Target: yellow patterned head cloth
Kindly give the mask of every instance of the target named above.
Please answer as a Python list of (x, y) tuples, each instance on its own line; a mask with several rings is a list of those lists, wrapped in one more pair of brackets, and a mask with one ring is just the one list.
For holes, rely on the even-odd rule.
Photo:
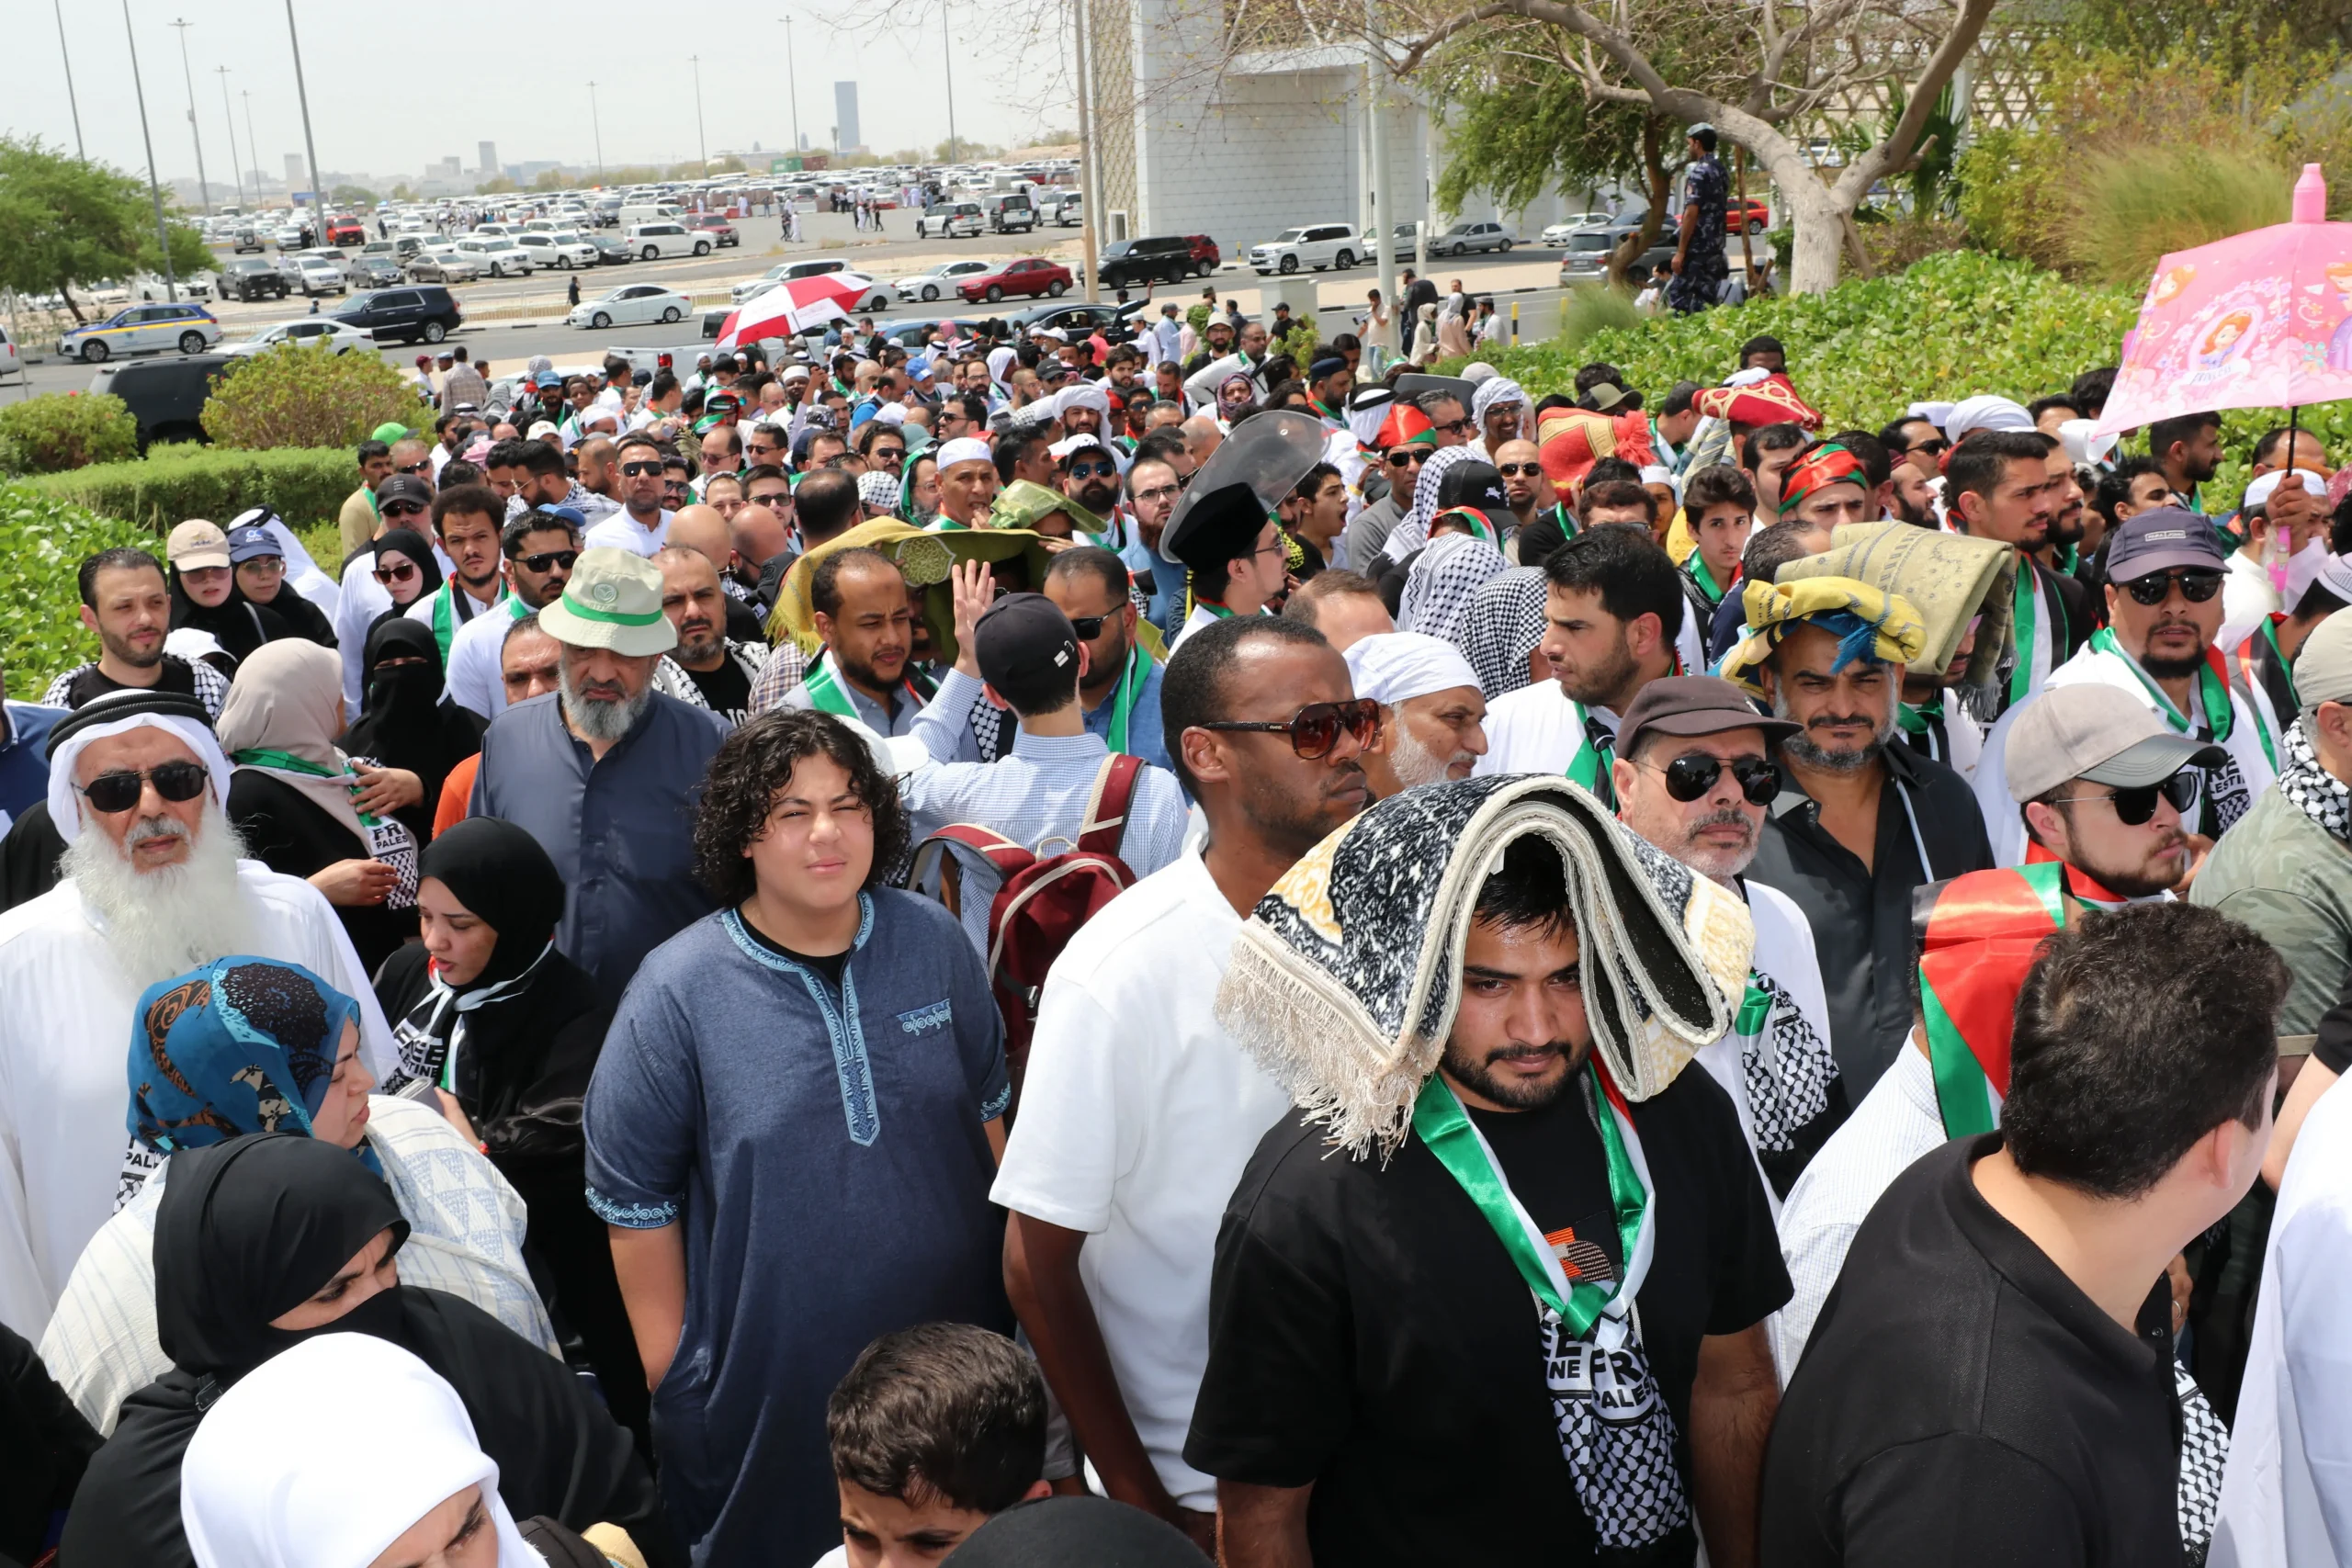
[(1748, 635), (1724, 659), (1720, 673), (1758, 696), (1763, 694), (1756, 672), (1793, 626), (1804, 624), (1819, 626), (1840, 637), (1840, 650), (1835, 668), (1841, 669), (1857, 658), (1907, 666), (1917, 661), (1926, 646), (1927, 627), (1905, 599), (1846, 577), (1813, 577), (1784, 582), (1750, 581), (1742, 598)]
[(1419, 1089), (1439, 1064), (1461, 1002), (1461, 959), (1479, 893), (1509, 847), (1532, 836), (1560, 854), (1575, 927), (1593, 1052), (1628, 1100), (1643, 1100), (1665, 1089), (1698, 1050), (1727, 1032), (1746, 987), (1754, 930), (1745, 903), (1623, 829), (1591, 795), (1560, 776), (1506, 774), (1424, 786), (1381, 800), (1309, 852), (1261, 900), (1237, 939), (1216, 1003), (1217, 1019), (1250, 1056), (1350, 1153), (1391, 1155), (1408, 1133)]

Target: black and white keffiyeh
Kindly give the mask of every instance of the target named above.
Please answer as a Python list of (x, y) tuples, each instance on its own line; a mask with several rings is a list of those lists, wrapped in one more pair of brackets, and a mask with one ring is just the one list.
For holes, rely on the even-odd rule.
[(2204, 1568), (2215, 1531), (2230, 1440), (2229, 1432), (2189, 1372), (2175, 1361), (2176, 1390), (2183, 1424), (2177, 1495), (2177, 1520), (2187, 1568)]
[(2281, 743), (2282, 765), (2278, 784), (2282, 794), (2321, 829), (2340, 842), (2352, 843), (2352, 790), (2323, 767), (2298, 718), (2286, 731)]
[(1798, 1134), (1827, 1111), (1839, 1073), (1832, 1053), (1785, 987), (1761, 971), (1751, 969), (1734, 1028), (1759, 1162), (1782, 1198), (1797, 1177)]
[(1406, 514), (1392, 532), (1383, 549), (1391, 559), (1402, 560), (1430, 541), (1430, 525), (1440, 509), (1437, 501), (1443, 476), (1448, 469), (1462, 463), (1483, 460), (1466, 446), (1437, 449), (1425, 462), (1417, 479), (1410, 506)]
[(1510, 568), (1495, 547), (1468, 534), (1446, 533), (1434, 537), (1415, 559), (1401, 595), (1397, 623), (1398, 630), (1421, 633), (1455, 642), (1479, 587)]
[(1545, 633), (1546, 579), (1540, 567), (1510, 567), (1478, 586), (1453, 637), (1479, 677), (1483, 694), (1489, 702), (1531, 683), (1531, 661)]

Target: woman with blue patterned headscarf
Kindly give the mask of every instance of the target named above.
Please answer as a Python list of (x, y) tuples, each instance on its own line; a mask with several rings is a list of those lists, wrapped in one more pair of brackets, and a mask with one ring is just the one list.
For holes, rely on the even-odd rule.
[(301, 965), (235, 954), (149, 987), (135, 1011), (127, 1069), (129, 1145), (117, 1213), (85, 1248), (41, 1341), (40, 1355), (62, 1387), (101, 1432), (111, 1430), (122, 1399), (171, 1367), (157, 1339), (153, 1253), (156, 1214), (175, 1154), (268, 1132), (296, 1134), (344, 1148), (384, 1183), (412, 1232), (400, 1255), (403, 1280), (460, 1296), (551, 1353), (556, 1338), (521, 1253), (527, 1215), (523, 1201), (490, 1161), (430, 1103), (379, 1094), (357, 1051), (357, 1003)]

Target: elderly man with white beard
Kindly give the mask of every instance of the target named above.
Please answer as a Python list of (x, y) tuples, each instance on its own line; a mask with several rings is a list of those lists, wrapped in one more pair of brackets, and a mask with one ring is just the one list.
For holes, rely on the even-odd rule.
[(1487, 706), (1478, 679), (1464, 655), (1451, 643), (1425, 633), (1392, 632), (1364, 637), (1344, 649), (1355, 695), (1381, 704), (1381, 739), (1362, 755), (1366, 784), (1374, 801), (1419, 785), (1469, 777), (1477, 759), (1488, 750), (1483, 725)]
[(1798, 906), (1781, 891), (1742, 876), (1758, 852), (1765, 813), (1781, 790), (1781, 770), (1771, 758), (1771, 747), (1799, 730), (1792, 721), (1761, 716), (1736, 686), (1718, 677), (1664, 678), (1645, 684), (1623, 715), (1612, 773), (1623, 827), (1694, 871), (1740, 896), (1748, 906), (1757, 936), (1745, 995), (1729, 1034), (1700, 1051), (1697, 1057), (1730, 1097), (1775, 1213), (1807, 1162), (1846, 1119), (1849, 1107), (1830, 1047), (1826, 994), (1810, 926)]
[(169, 693), (129, 691), (96, 697), (51, 731), (48, 810), (67, 844), (58, 886), (0, 917), (0, 1322), (37, 1342), (85, 1246), (113, 1212), (122, 1168), (128, 1094), (124, 1067), (138, 998), (148, 986), (229, 954), (253, 954), (303, 965), (359, 1000), (362, 1055), (379, 1077), (397, 1063), (390, 1032), (346, 935), (324, 897), (306, 882), (246, 860), (222, 807), (232, 773), (198, 699)]

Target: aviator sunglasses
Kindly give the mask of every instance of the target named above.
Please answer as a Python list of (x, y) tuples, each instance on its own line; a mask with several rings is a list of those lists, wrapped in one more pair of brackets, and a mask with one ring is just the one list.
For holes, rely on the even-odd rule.
[(208, 771), (200, 763), (183, 760), (167, 761), (145, 772), (126, 769), (103, 772), (86, 786), (75, 785), (95, 810), (110, 815), (130, 810), (139, 805), (145, 784), (152, 781), (159, 795), (167, 802), (185, 803), (203, 794), (210, 779)]
[(1216, 731), (1287, 733), (1295, 754), (1302, 760), (1316, 761), (1329, 756), (1342, 732), (1351, 734), (1361, 745), (1369, 745), (1379, 728), (1379, 703), (1370, 699), (1356, 699), (1346, 702), (1308, 704), (1289, 721), (1221, 721), (1203, 723), (1196, 728)]

